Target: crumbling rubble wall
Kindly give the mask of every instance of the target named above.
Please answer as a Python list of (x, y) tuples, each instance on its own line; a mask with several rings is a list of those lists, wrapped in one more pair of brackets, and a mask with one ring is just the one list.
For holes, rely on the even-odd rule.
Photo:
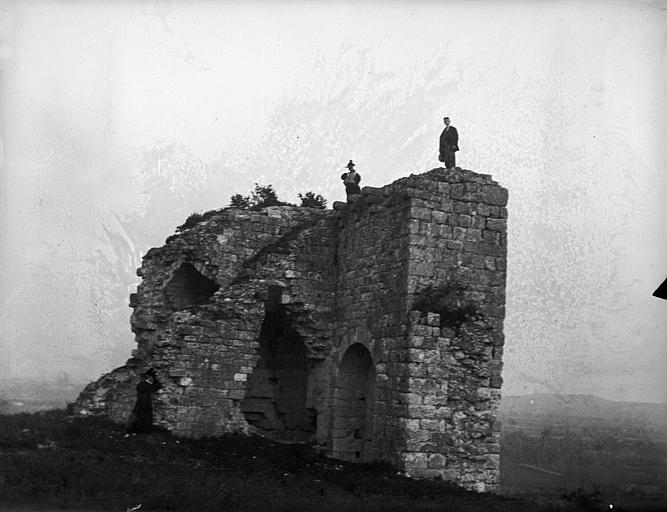
[[(330, 349), (322, 339), (328, 339), (331, 322), (331, 265), (333, 233), (326, 212), (306, 208), (274, 207), (257, 212), (229, 210), (170, 239), (164, 246), (148, 252), (138, 273), (144, 279), (129, 302), (134, 311), (130, 322), (138, 345), (127, 365), (85, 389), (78, 402), (82, 411), (103, 412), (116, 421), (125, 422), (133, 404), (135, 386), (141, 370), (154, 367), (164, 388), (154, 399), (155, 423), (181, 435), (192, 436), (215, 435), (231, 431), (252, 431), (241, 410), (248, 379), (259, 360), (259, 336), (268, 308), (280, 306), (307, 347), (309, 359), (321, 359)], [(194, 268), (198, 274), (215, 284), (217, 289), (209, 298), (188, 303), (173, 298), (197, 295), (175, 289), (183, 266)], [(306, 253), (292, 249), (293, 244), (307, 244), (312, 250)]]

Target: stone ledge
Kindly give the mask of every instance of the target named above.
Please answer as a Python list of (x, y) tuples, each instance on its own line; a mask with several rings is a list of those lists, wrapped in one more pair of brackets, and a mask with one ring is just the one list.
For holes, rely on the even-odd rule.
[(365, 195), (379, 195), (384, 193), (384, 189), (379, 187), (376, 187), (366, 186), (361, 189), (362, 194)]

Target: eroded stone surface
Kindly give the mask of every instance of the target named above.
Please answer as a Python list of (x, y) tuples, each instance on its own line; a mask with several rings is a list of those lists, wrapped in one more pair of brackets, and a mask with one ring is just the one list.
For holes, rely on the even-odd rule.
[[(105, 415), (117, 422), (125, 422), (135, 401), (134, 387), (143, 369), (154, 367), (164, 387), (154, 398), (156, 423), (181, 436), (212, 436), (234, 431), (259, 433), (284, 441), (315, 441), (334, 456), (357, 461), (388, 460), (415, 477), (440, 477), (480, 491), (497, 489), (499, 465), (499, 426), (495, 420), (500, 397), (505, 297), (507, 192), (487, 176), (464, 170), (435, 169), (425, 174), (408, 176), (382, 188), (365, 187), (354, 202), (338, 204), (330, 211), (291, 207), (272, 207), (257, 211), (227, 210), (149, 250), (138, 273), (144, 280), (130, 299), (137, 348), (126, 364), (86, 387), (75, 404), (77, 412)], [(411, 311), (416, 294), (427, 286), (442, 284), (453, 278), (466, 285), (463, 299), (474, 302), (483, 317), (453, 330), (441, 324), (439, 314)]]

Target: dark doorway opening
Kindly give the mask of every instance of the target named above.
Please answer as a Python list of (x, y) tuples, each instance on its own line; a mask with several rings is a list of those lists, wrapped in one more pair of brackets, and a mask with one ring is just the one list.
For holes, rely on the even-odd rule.
[(312, 439), (316, 430), (316, 411), (307, 407), (307, 387), (310, 368), (304, 343), (292, 326), (282, 305), (275, 305), (266, 312), (259, 339), (259, 352), (260, 358), (253, 372), (248, 378), (245, 397), (241, 405), (242, 410), (248, 423), (258, 428), (267, 436), (280, 441), (291, 442), (305, 442)]
[(188, 263), (183, 263), (174, 273), (165, 290), (167, 296), (174, 309), (178, 310), (207, 303), (211, 296), (219, 289), (219, 285), (199, 272), (194, 266)]
[(375, 369), (370, 352), (364, 345), (356, 343), (350, 346), (344, 355), (339, 366), (335, 396), (335, 407), (333, 437), (333, 456), (345, 460), (360, 462), (366, 462), (371, 460), (373, 407), (375, 380)]

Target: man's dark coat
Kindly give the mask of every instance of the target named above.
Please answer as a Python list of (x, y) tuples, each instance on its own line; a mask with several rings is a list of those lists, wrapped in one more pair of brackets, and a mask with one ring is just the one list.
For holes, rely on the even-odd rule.
[(450, 125), (451, 126), (445, 128), (441, 134), (439, 146), (439, 160), (445, 163), (445, 166), (449, 169), (455, 166), (455, 152), (459, 150), (458, 145), (458, 134), (457, 129)]
[(140, 433), (151, 433), (153, 426), (152, 398), (151, 395), (163, 387), (155, 378), (153, 384), (145, 380), (141, 382), (136, 386), (137, 396), (137, 400), (133, 412), (133, 417), (128, 429), (129, 432)]
[(459, 151), (458, 144), (458, 133), (455, 127), (450, 126), (442, 131), (440, 138), (439, 147), (439, 151), (441, 155), (445, 155), (449, 149), (454, 152)]

